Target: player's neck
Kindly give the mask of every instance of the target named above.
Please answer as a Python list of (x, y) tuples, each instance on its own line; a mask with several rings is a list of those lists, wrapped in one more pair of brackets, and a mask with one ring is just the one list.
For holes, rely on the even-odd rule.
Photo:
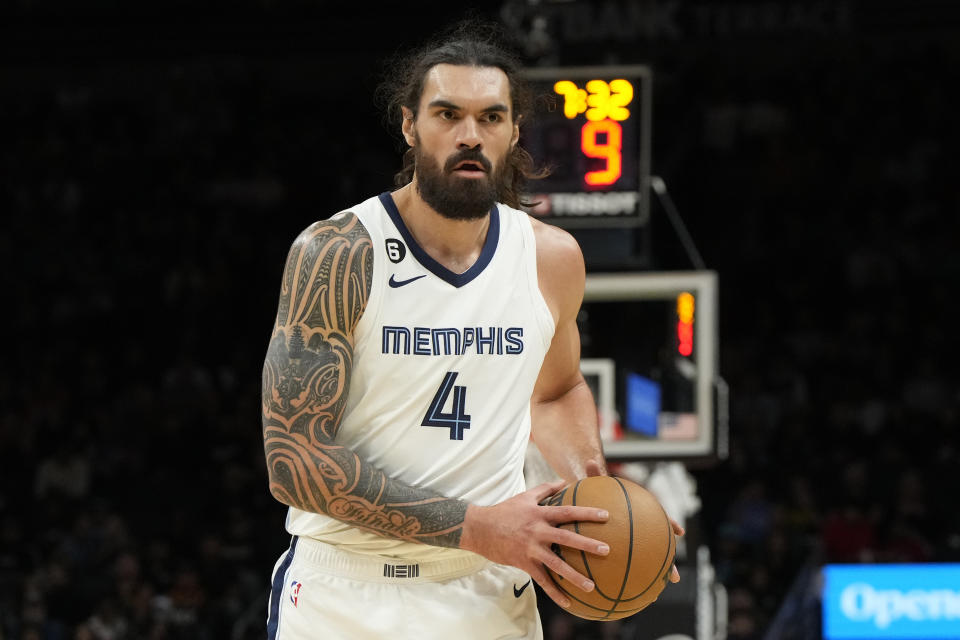
[(426, 203), (416, 191), (415, 186), (412, 182), (392, 194), (394, 201), (407, 228), (423, 250), (435, 260), (454, 273), (462, 273), (468, 270), (478, 259), (485, 243), (490, 221), (489, 214), (477, 220), (453, 220), (441, 215)]

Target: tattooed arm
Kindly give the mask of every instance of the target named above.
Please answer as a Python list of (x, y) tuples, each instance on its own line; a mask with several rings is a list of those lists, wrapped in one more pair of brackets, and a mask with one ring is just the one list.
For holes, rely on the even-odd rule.
[(599, 542), (555, 525), (575, 521), (603, 521), (607, 517), (588, 507), (543, 506), (538, 503), (564, 486), (562, 482), (542, 485), (493, 506), (477, 506), (393, 479), (348, 448), (336, 444), (335, 437), (344, 412), (352, 369), (353, 333), (367, 303), (372, 281), (372, 246), (369, 236), (355, 216), (349, 215), (310, 226), (293, 244), (285, 267), (278, 314), (264, 365), (262, 399), (264, 445), (271, 492), (278, 501), (305, 511), (321, 513), (382, 536), (439, 546), (461, 548), (525, 570), (563, 607), (569, 603), (543, 569), (545, 564), (578, 585), (587, 580), (552, 552), (551, 545), (561, 544), (599, 554)]
[(262, 405), (263, 437), (271, 494), (280, 502), (305, 511), (322, 513), (383, 536), (447, 547), (459, 546), (467, 502), (445, 497), (426, 489), (413, 487), (391, 478), (347, 448), (335, 443), (347, 399), (353, 359), (353, 332), (365, 308), (372, 282), (372, 247), (370, 237), (357, 218), (350, 214), (338, 219), (316, 223), (303, 232), (293, 244), (285, 266), (278, 313), (263, 368)]

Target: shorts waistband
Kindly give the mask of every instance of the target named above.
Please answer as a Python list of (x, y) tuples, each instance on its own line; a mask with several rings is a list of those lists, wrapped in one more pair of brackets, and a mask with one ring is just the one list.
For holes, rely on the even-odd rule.
[(294, 536), (291, 546), (295, 560), (303, 560), (323, 568), (326, 572), (345, 577), (369, 581), (402, 583), (435, 582), (459, 577), (473, 573), (490, 564), (489, 560), (476, 554), (472, 554), (441, 560), (415, 561), (360, 554), (339, 549), (334, 546), (306, 537)]

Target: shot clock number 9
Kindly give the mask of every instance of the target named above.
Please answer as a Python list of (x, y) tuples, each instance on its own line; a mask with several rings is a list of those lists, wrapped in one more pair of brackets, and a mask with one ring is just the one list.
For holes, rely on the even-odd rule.
[(604, 168), (584, 173), (584, 181), (591, 186), (610, 186), (622, 176), (622, 156), (623, 134), (620, 122), (630, 117), (628, 106), (634, 98), (634, 86), (626, 79), (615, 79), (608, 82), (594, 78), (588, 81), (583, 89), (570, 80), (560, 80), (553, 85), (554, 92), (564, 97), (563, 113), (565, 117), (572, 120), (583, 114), (587, 121), (581, 126), (581, 149), (586, 157), (605, 160)]

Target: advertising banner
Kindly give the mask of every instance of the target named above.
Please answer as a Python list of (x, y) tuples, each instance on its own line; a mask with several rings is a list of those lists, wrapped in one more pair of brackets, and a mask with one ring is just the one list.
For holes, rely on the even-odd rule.
[(826, 640), (857, 639), (933, 639), (960, 638), (960, 564), (891, 564), (887, 565), (828, 565), (824, 569), (823, 614), (823, 635)]

